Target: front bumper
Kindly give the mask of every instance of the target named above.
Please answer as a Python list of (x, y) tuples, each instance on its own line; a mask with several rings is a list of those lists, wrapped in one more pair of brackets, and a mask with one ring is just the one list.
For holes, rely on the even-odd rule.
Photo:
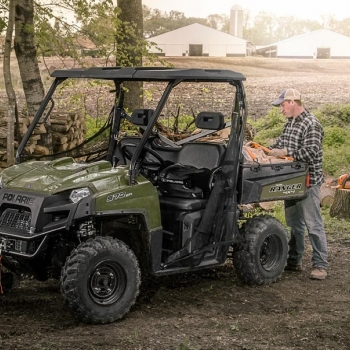
[(23, 193), (23, 191), (2, 189), (0, 191), (0, 245), (1, 253), (5, 254), (30, 258), (34, 258), (44, 249), (49, 238), (53, 234), (65, 230), (69, 230), (77, 217), (83, 217), (91, 215), (91, 210), (90, 199), (86, 198), (78, 203), (71, 203), (68, 198), (69, 192), (52, 195), (50, 194), (41, 194)]

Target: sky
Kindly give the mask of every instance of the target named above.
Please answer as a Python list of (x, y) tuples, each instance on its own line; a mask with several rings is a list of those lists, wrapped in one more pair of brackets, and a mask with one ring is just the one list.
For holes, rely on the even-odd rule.
[(196, 17), (205, 18), (211, 14), (224, 14), (229, 16), (231, 8), (235, 5), (241, 6), (243, 10), (248, 10), (253, 17), (263, 11), (279, 16), (293, 16), (297, 18), (315, 20), (319, 21), (323, 15), (333, 15), (336, 20), (341, 20), (345, 18), (350, 18), (350, 7), (349, 0), (294, 0), (290, 1), (280, 0), (142, 0), (142, 3), (153, 9), (158, 9), (163, 12), (168, 12), (175, 10), (184, 13), (186, 17)]

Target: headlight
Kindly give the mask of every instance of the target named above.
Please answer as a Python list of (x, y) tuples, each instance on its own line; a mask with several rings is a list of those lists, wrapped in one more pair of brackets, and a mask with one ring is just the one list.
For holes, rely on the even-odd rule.
[(76, 189), (72, 191), (69, 197), (69, 199), (72, 203), (76, 203), (80, 201), (82, 199), (90, 195), (90, 192), (88, 188), (86, 187), (84, 188)]

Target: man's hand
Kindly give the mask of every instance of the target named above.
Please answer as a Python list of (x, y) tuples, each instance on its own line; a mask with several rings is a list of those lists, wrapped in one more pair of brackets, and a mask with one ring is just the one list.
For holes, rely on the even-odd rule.
[(275, 148), (270, 151), (268, 155), (271, 156), (278, 158), (283, 158), (281, 157), (287, 156), (287, 152), (288, 152), (286, 148), (281, 149), (277, 149)]

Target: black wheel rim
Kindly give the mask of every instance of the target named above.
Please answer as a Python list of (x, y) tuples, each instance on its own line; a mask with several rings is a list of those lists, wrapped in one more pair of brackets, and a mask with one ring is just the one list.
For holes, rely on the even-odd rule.
[(90, 296), (94, 302), (100, 305), (109, 305), (115, 303), (123, 294), (125, 290), (126, 286), (126, 275), (124, 270), (121, 265), (116, 262), (112, 261), (104, 261), (96, 265), (92, 273), (89, 278), (89, 284), (88, 288)]
[(271, 235), (266, 236), (261, 247), (260, 252), (260, 262), (262, 267), (267, 271), (275, 270), (278, 265), (279, 267), (282, 251), (282, 246), (281, 241), (277, 235), (275, 235), (271, 234)]

